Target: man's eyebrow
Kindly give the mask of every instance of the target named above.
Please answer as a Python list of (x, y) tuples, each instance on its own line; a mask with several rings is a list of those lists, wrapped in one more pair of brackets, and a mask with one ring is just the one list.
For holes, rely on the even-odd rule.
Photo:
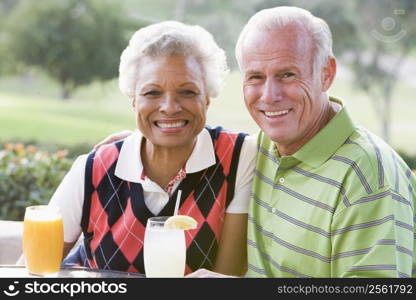
[(298, 70), (295, 66), (287, 66), (289, 67), (285, 67), (281, 69), (277, 70), (277, 73), (282, 73), (290, 71), (291, 72)]
[(262, 72), (252, 69), (253, 70), (249, 70), (244, 73), (247, 75), (258, 75), (262, 74)]

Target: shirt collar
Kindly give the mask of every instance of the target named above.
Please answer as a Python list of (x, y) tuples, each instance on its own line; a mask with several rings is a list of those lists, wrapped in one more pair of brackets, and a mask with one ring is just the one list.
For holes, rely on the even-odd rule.
[(195, 173), (207, 168), (215, 164), (216, 160), (214, 146), (210, 135), (207, 129), (204, 128), (198, 135), (196, 144), (191, 154), (186, 163), (185, 167), (186, 173)]
[[(138, 183), (142, 181), (140, 177), (143, 171), (143, 166), (140, 154), (141, 145), (143, 140), (143, 136), (140, 131), (136, 129), (133, 133), (125, 139), (120, 151), (115, 171), (115, 175), (121, 179), (132, 182)], [(186, 173), (194, 173), (207, 168), (215, 164), (216, 160), (214, 146), (209, 133), (205, 128), (198, 134), (195, 146), (191, 154), (186, 163), (185, 167)]]
[(303, 162), (313, 167), (317, 167), (321, 165), (330, 158), (355, 130), (355, 126), (347, 110), (342, 101), (334, 97), (330, 97), (330, 101), (340, 104), (342, 107), (340, 111), (330, 120), (328, 124), (324, 127), (309, 141), (296, 152), (292, 156), (298, 160)]

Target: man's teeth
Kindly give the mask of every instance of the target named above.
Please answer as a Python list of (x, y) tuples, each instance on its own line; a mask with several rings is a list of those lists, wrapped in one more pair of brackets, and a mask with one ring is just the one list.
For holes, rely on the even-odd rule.
[(186, 121), (180, 121), (176, 122), (171, 122), (167, 123), (163, 122), (156, 122), (156, 125), (161, 128), (172, 128), (181, 127), (185, 125), (186, 123)]
[(282, 110), (284, 111), (272, 112), (265, 111), (265, 115), (268, 116), (277, 116), (281, 115), (286, 114), (290, 111), (288, 110)]

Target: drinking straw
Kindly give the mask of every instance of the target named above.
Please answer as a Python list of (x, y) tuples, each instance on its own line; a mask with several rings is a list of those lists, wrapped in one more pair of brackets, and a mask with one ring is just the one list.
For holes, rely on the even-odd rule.
[(174, 213), (175, 216), (176, 214), (177, 216), (179, 207), (181, 195), (181, 190), (178, 190), (176, 201)]

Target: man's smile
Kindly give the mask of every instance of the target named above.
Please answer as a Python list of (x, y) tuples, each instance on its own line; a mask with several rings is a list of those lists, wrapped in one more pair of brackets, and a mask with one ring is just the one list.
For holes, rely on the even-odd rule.
[(261, 110), (262, 114), (263, 112), (265, 116), (271, 118), (282, 117), (287, 115), (293, 109), (287, 109), (285, 110), (273, 111), (269, 111)]

